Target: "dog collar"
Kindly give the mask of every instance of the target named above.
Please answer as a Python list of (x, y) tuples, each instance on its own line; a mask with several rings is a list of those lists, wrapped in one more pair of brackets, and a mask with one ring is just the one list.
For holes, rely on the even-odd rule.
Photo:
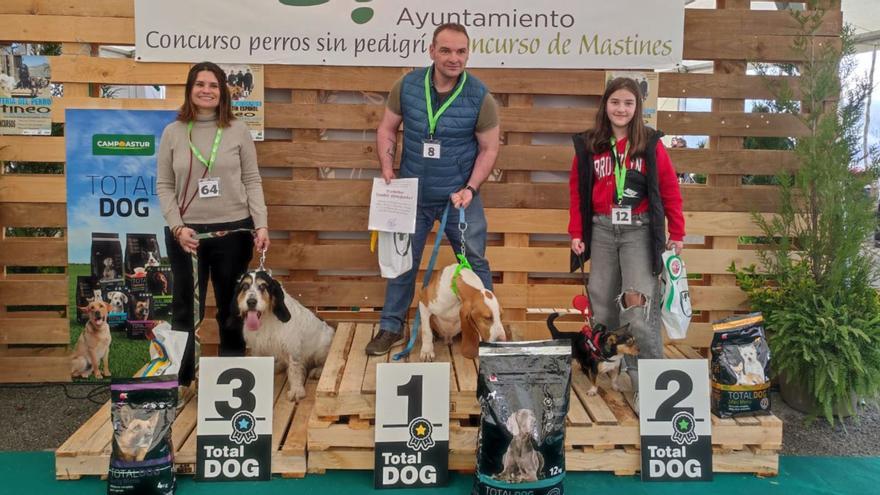
[(607, 362), (612, 361), (604, 357), (599, 350), (600, 348), (600, 340), (604, 331), (598, 331), (594, 332), (592, 328), (588, 325), (584, 325), (581, 330), (581, 332), (585, 338), (586, 345), (593, 359)]
[(457, 285), (457, 280), (460, 276), (462, 268), (472, 269), (470, 264), (464, 255), (458, 253), (457, 257), (459, 261), (452, 278), (451, 287), (452, 291), (456, 296), (460, 298), (459, 291)]

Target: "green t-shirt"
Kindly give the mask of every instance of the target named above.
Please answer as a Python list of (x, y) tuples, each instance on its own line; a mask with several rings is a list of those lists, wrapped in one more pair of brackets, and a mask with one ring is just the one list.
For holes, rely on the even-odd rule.
[[(482, 132), (493, 128), (499, 125), (498, 110), (496, 101), (489, 91), (486, 91), (478, 116), (475, 132)], [(390, 92), (386, 105), (388, 109), (398, 115), (402, 115), (400, 96), (403, 76), (395, 82)], [(444, 101), (453, 91), (443, 93), (438, 93), (440, 101)]]

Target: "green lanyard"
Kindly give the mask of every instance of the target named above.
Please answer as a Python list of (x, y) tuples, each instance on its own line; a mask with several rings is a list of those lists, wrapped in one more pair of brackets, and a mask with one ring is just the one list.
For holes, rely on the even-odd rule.
[(221, 127), (217, 128), (211, 151), (210, 159), (206, 160), (204, 157), (192, 142), (191, 134), (194, 123), (190, 121), (187, 128), (189, 140), (189, 145), (193, 153), (198, 160), (206, 166), (209, 171), (211, 170), (216, 160), (217, 154), (223, 131)]
[(610, 142), (613, 156), (615, 160), (615, 166), (614, 171), (617, 200), (617, 204), (621, 204), (623, 199), (625, 187), (625, 181), (627, 172), (626, 167), (626, 160), (629, 152), (630, 144), (628, 140), (625, 146), (625, 150), (622, 161), (618, 154), (616, 146), (617, 140), (612, 136)]
[(429, 127), (429, 135), (432, 140), (438, 122), (440, 117), (460, 94), (467, 79), (467, 72), (462, 73), (461, 81), (458, 86), (452, 94), (439, 109), (435, 116), (433, 108), (429, 80), (432, 70), (428, 69), (425, 74), (424, 85)]

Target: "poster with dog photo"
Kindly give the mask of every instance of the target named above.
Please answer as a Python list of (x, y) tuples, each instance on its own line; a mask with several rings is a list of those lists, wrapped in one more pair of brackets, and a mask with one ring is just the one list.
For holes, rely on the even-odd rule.
[(658, 92), (659, 88), (659, 74), (654, 72), (632, 71), (606, 71), (606, 85), (615, 78), (626, 77), (636, 80), (642, 94), (644, 123), (649, 126), (655, 128), (657, 127)]
[(51, 73), (48, 57), (15, 54), (12, 45), (1, 45), (0, 50), (0, 135), (51, 135)]
[(68, 272), (72, 297), (69, 311), (73, 349), (71, 372), (73, 378), (106, 379), (108, 374), (119, 377), (131, 377), (150, 360), (149, 339), (152, 329), (161, 322), (170, 320), (173, 281), (164, 242), (164, 220), (159, 205), (156, 187), (156, 154), (164, 127), (176, 117), (175, 111), (81, 110), (67, 109), (65, 132), (67, 166), (66, 170), (68, 213)]
[(220, 66), (227, 76), (227, 85), (229, 89), (233, 111), (234, 115), (248, 126), (254, 141), (264, 141), (264, 74), (262, 65), (232, 64), (221, 64)]

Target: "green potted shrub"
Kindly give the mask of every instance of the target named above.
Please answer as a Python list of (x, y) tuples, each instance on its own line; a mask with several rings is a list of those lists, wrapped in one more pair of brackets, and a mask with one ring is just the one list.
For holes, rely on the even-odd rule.
[[(877, 177), (877, 152), (860, 149), (860, 124), (870, 86), (855, 76), (851, 28), (844, 28), (839, 44), (826, 42), (814, 36), (822, 21), (823, 11), (792, 12), (802, 28), (793, 48), (805, 59), (800, 66), (799, 91), (800, 111), (793, 112), (809, 131), (794, 141), (793, 148), (800, 162), (796, 173), (779, 173), (780, 212), (770, 220), (755, 214), (755, 221), (763, 231), (763, 243), (758, 250), (760, 268), (731, 269), (754, 309), (764, 313), (773, 368), (780, 378), (783, 399), (809, 412), (811, 418), (822, 416), (832, 423), (835, 415), (857, 414), (855, 397), (874, 398), (880, 390), (880, 299), (871, 282), (878, 276), (865, 247), (877, 224), (871, 201), (864, 192), (864, 186)], [(793, 91), (783, 85), (771, 85), (777, 101), (794, 101)], [(868, 163), (867, 170), (854, 171), (852, 165), (858, 162)]]

